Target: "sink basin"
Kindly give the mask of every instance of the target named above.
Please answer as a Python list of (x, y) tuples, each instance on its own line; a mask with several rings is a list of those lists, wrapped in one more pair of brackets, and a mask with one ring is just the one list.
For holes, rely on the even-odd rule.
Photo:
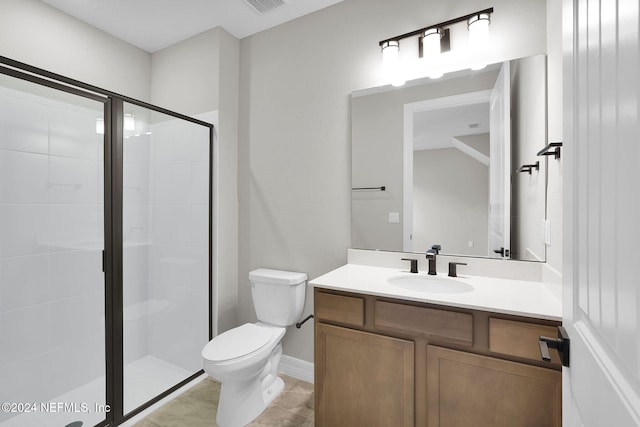
[(468, 293), (475, 289), (470, 284), (460, 281), (440, 277), (419, 275), (412, 276), (404, 275), (389, 278), (387, 282), (391, 285), (407, 290), (427, 293), (448, 294)]

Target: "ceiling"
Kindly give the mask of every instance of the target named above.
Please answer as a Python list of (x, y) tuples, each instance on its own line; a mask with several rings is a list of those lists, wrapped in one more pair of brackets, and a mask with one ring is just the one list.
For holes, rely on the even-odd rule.
[(489, 132), (489, 120), (490, 114), (488, 102), (469, 105), (462, 105), (414, 113), (414, 150), (434, 149), (454, 147), (451, 141), (456, 136), (476, 135)]
[(205, 31), (219, 26), (240, 39), (342, 1), (343, 0), (249, 0), (262, 5), (282, 4), (262, 14), (260, 14), (244, 0), (41, 0), (60, 10), (131, 44), (151, 53)]

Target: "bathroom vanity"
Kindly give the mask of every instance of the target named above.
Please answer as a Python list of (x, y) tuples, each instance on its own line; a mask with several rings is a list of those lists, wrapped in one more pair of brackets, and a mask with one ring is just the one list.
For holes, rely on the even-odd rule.
[[(542, 283), (468, 276), (451, 279), (441, 275), (428, 277), (426, 273), (412, 274), (407, 270), (347, 264), (314, 280), (315, 330), (315, 416), (316, 426), (561, 426), (561, 366), (557, 352), (551, 350), (551, 362), (542, 362), (538, 341), (540, 335), (556, 337), (561, 318), (561, 302)], [(454, 291), (450, 293), (442, 289), (425, 292), (420, 286), (434, 279), (444, 286), (453, 285)], [(471, 291), (456, 291), (457, 282), (473, 287)], [(399, 286), (392, 283), (403, 282), (405, 277), (416, 286)]]

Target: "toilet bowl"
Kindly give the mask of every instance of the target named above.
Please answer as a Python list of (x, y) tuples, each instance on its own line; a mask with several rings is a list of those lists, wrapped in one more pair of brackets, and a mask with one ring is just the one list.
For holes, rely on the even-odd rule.
[(278, 375), (278, 368), (282, 352), (281, 341), (287, 327), (300, 318), (304, 302), (304, 286), (307, 274), (264, 269), (259, 269), (251, 272), (249, 276), (254, 304), (259, 321), (255, 323), (247, 323), (218, 335), (205, 346), (202, 352), (204, 371), (222, 384), (216, 420), (220, 427), (241, 427), (255, 419), (284, 388), (284, 382)]
[(277, 369), (282, 352), (281, 340), (285, 332), (285, 328), (258, 323), (254, 324), (248, 323), (224, 333), (210, 341), (203, 350), (204, 369), (207, 374), (221, 383), (222, 387), (218, 406), (217, 423), (222, 427), (244, 426), (257, 417), (280, 392), (285, 385), (277, 375)]

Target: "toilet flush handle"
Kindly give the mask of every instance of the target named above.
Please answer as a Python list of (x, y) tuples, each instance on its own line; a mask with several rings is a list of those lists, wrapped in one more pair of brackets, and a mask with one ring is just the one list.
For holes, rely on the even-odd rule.
[(309, 320), (310, 319), (315, 317), (313, 316), (315, 315), (311, 314), (306, 317), (306, 318), (299, 322), (298, 322), (295, 324), (296, 328), (300, 329), (303, 324)]

